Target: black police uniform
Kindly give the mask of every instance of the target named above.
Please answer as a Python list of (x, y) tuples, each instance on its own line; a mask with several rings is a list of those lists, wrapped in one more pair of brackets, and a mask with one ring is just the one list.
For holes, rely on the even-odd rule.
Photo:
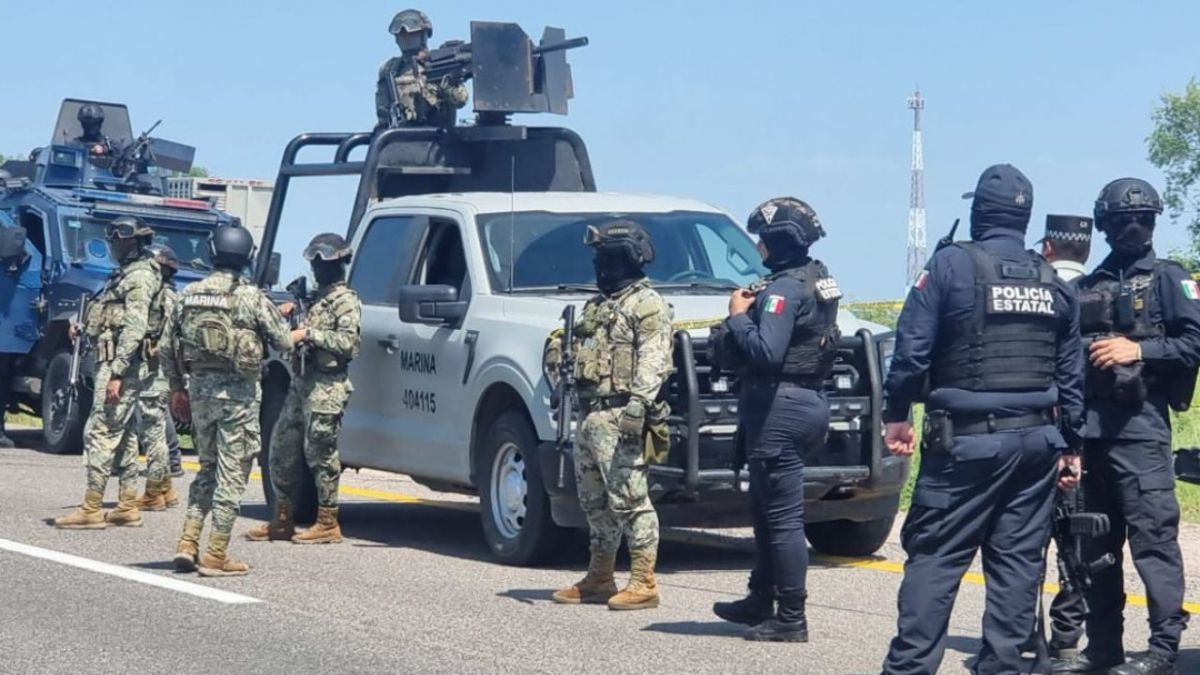
[(793, 607), (802, 608), (806, 592), (807, 546), (804, 531), (803, 496), (804, 456), (824, 443), (829, 423), (828, 401), (821, 388), (831, 371), (837, 343), (836, 313), (840, 294), (823, 264), (809, 259), (799, 266), (772, 274), (747, 313), (729, 317), (726, 322), (730, 340), (735, 344), (743, 365), (739, 403), (739, 427), (750, 473), (750, 494), (757, 554), (749, 585), (753, 593), (779, 596), (779, 619), (789, 621)]
[[(1109, 536), (1091, 541), (1089, 560), (1111, 552), (1117, 563), (1094, 574), (1087, 598), (1090, 609), (1086, 626), (1089, 645), (1109, 647), (1117, 656), (1122, 653), (1124, 595), (1122, 550), (1127, 538), (1132, 559), (1149, 597), (1150, 652), (1174, 661), (1189, 615), (1183, 608), (1184, 590), (1183, 564), (1178, 541), (1179, 508), (1174, 492), (1168, 401), (1174, 384), (1187, 379), (1200, 363), (1200, 308), (1192, 296), (1197, 287), (1184, 269), (1173, 262), (1157, 259), (1152, 249), (1140, 257), (1125, 263), (1112, 254), (1079, 283), (1081, 326), (1085, 338), (1123, 333), (1140, 344), (1142, 352), (1141, 373), (1125, 371), (1131, 381), (1119, 382), (1114, 371), (1099, 371), (1089, 366), (1086, 391), (1085, 466), (1084, 486), (1088, 510), (1107, 513), (1112, 527)], [(1133, 309), (1133, 326), (1113, 326), (1122, 279)], [(1145, 385), (1142, 402), (1133, 390)]]
[[(1008, 673), (1022, 670), (1020, 650), (1033, 631), (1044, 547), (1049, 535), (1059, 456), (1068, 446), (1053, 420), (1056, 406), (1069, 429), (1082, 415), (1082, 357), (1077, 322), (1078, 310), (1071, 293), (1042, 259), (1024, 248), (1023, 231), (1021, 227), (972, 227), (973, 243), (953, 245), (936, 252), (910, 292), (898, 322), (896, 349), (886, 384), (885, 422), (903, 422), (922, 391), (927, 373), (931, 389), (926, 406), (926, 425), (920, 471), (901, 537), (908, 558), (900, 592), (898, 629), (883, 667), (885, 673), (936, 673), (942, 658), (953, 600), (963, 575), (981, 547), (988, 592), (983, 627), (983, 645), (975, 666), (976, 673)], [(1016, 172), (1012, 167), (1001, 167), (1002, 185)]]

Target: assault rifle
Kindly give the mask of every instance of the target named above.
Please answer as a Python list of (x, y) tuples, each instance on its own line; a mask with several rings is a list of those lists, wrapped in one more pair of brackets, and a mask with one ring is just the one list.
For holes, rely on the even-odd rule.
[(948, 234), (939, 239), (935, 247), (934, 253), (943, 249), (953, 244), (956, 231), (960, 223), (960, 219), (956, 218)]
[[(286, 289), (293, 297), (295, 306), (289, 317), (289, 325), (292, 330), (296, 329), (303, 325), (307, 325), (308, 319), (308, 295), (307, 280), (306, 276), (300, 276), (287, 285)], [(305, 375), (306, 371), (307, 358), (310, 346), (306, 343), (294, 346), (299, 366), (299, 376)]]
[(74, 341), (68, 374), (68, 388), (66, 406), (66, 415), (65, 419), (69, 420), (77, 402), (81, 385), (81, 369), (86, 335), (84, 331), (84, 325), (89, 304), (90, 296), (87, 292), (80, 295), (79, 303), (74, 321), (78, 331)]
[(573, 349), (575, 314), (575, 305), (568, 305), (563, 311), (561, 316), (564, 326), (561, 336), (561, 359), (558, 366), (558, 380), (555, 393), (555, 401), (557, 421), (556, 446), (559, 453), (559, 466), (558, 487), (565, 487), (565, 458), (573, 450), (573, 440), (571, 436), (571, 424), (575, 415), (574, 409), (576, 392), (575, 363), (576, 358)]

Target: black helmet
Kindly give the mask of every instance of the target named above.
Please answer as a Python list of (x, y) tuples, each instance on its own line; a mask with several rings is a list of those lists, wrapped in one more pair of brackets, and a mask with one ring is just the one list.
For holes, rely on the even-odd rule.
[(106, 239), (111, 241), (116, 240), (122, 240), (149, 236), (153, 235), (153, 230), (138, 218), (131, 216), (124, 216), (115, 219), (106, 225), (105, 232)]
[(77, 114), (77, 119), (82, 126), (94, 125), (98, 125), (102, 124), (105, 118), (103, 108), (95, 104), (86, 104), (80, 108)]
[(396, 14), (393, 19), (389, 27), (389, 32), (394, 35), (404, 32), (414, 32), (423, 31), (427, 38), (432, 36), (432, 25), (429, 19), (423, 12), (413, 9), (406, 9)]
[(1164, 209), (1162, 200), (1154, 187), (1144, 180), (1129, 177), (1113, 180), (1103, 187), (1094, 205), (1094, 216), (1097, 224), (1110, 217), (1120, 213), (1147, 212), (1161, 214)]
[(154, 243), (146, 247), (146, 251), (152, 255), (154, 260), (162, 267), (168, 270), (170, 274), (176, 273), (180, 266), (178, 258), (172, 248), (166, 244)]
[(651, 238), (639, 223), (626, 219), (613, 219), (598, 225), (588, 225), (585, 233), (584, 244), (599, 250), (611, 247), (618, 247), (624, 250), (630, 261), (636, 265), (641, 266), (652, 262), (656, 256)]
[(318, 260), (330, 262), (335, 261), (346, 263), (350, 261), (352, 254), (352, 249), (342, 236), (335, 233), (323, 233), (314, 237), (304, 251), (302, 256), (311, 263)]
[(771, 237), (777, 234), (786, 234), (799, 246), (807, 248), (824, 236), (825, 232), (814, 210), (804, 201), (790, 197), (781, 197), (768, 200), (754, 209), (747, 220), (747, 231), (762, 237)]
[(209, 240), (211, 258), (214, 266), (227, 268), (240, 269), (248, 265), (253, 255), (255, 247), (253, 239), (248, 230), (232, 225), (222, 225), (215, 230)]

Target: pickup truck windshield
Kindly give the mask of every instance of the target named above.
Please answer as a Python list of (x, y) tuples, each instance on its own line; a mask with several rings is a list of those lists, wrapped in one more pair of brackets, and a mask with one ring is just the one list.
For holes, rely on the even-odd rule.
[[(105, 221), (81, 216), (69, 215), (62, 218), (62, 236), (64, 255), (67, 260), (91, 266), (114, 268), (116, 264), (111, 258), (105, 235)], [(154, 242), (167, 245), (175, 252), (182, 265), (201, 271), (211, 270), (211, 259), (208, 246), (209, 232), (204, 230), (177, 228), (158, 222), (150, 222), (155, 231)]]
[(542, 291), (558, 289), (574, 291), (595, 283), (592, 250), (583, 244), (586, 226), (616, 217), (633, 219), (644, 226), (654, 242), (656, 258), (645, 268), (648, 276), (659, 289), (722, 289), (745, 285), (766, 274), (754, 243), (736, 224), (723, 214), (696, 212), (647, 213), (560, 213), (521, 211), (477, 215), (477, 225), (487, 260), (492, 288), (500, 292)]

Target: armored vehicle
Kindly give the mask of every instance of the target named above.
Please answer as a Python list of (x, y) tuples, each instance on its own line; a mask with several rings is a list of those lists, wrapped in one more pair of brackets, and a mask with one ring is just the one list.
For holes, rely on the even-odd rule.
[[(85, 380), (76, 405), (69, 405), (72, 345), (67, 330), (83, 296), (99, 290), (116, 267), (104, 238), (106, 224), (115, 218), (134, 214), (154, 227), (156, 241), (171, 246), (182, 263), (176, 282), (183, 286), (211, 270), (207, 242), (210, 230), (231, 219), (204, 201), (164, 197), (164, 181), (169, 172), (187, 172), (194, 152), (190, 147), (144, 135), (134, 137), (125, 105), (69, 99), (63, 101), (50, 144), (35, 150), (26, 161), (7, 161), (0, 169), (0, 262), (0, 353), (15, 358), (13, 405), (42, 418), (45, 448), (56, 453), (79, 452), (82, 446), (82, 427), (90, 405), (90, 384)], [(81, 121), (93, 123), (97, 117), (103, 120), (99, 130), (83, 128)], [(82, 374), (93, 370), (85, 365)]]
[[(567, 128), (516, 126), (497, 114), (487, 67), (475, 68), (476, 124), (449, 128), (392, 128), (375, 133), (318, 133), (298, 135), (285, 149), (259, 257), (264, 264), (285, 225), (279, 220), (292, 177), (354, 175), (360, 183), (346, 234), (356, 251), (347, 279), (363, 301), (363, 347), (349, 370), (355, 389), (344, 418), (340, 447), (343, 466), (400, 472), (433, 489), (479, 495), (484, 536), (497, 559), (514, 564), (538, 564), (568, 543), (567, 529), (587, 526), (576, 499), (572, 461), (555, 442), (559, 424), (571, 434), (575, 420), (555, 420), (549, 376), (541, 366), (546, 339), (569, 304), (581, 307), (594, 290), (590, 253), (582, 244), (586, 224), (611, 216), (636, 218), (654, 239), (657, 257), (646, 269), (652, 282), (672, 306), (675, 317), (675, 369), (660, 395), (672, 405), (669, 461), (650, 467), (651, 496), (665, 525), (708, 526), (747, 524), (749, 517), (743, 485), (730, 468), (737, 420), (737, 378), (713, 372), (705, 354), (709, 328), (725, 316), (729, 292), (765, 274), (753, 241), (729, 215), (700, 201), (670, 197), (597, 192), (585, 144)], [(885, 542), (908, 470), (907, 460), (890, 456), (881, 446), (881, 385), (894, 342), (887, 330), (842, 312), (838, 364), (825, 386), (833, 410), (829, 442), (806, 460), (806, 512), (810, 542), (821, 551), (846, 555), (869, 554)], [(562, 51), (537, 51), (514, 24), (472, 25), (473, 55), (499, 52), (489, 41), (518, 32), (525, 44), (507, 66), (521, 71), (507, 80), (527, 83), (505, 91), (506, 111), (526, 110), (571, 90)], [(290, 380), (286, 363), (270, 363), (264, 386), (263, 432), (266, 442)], [(297, 153), (312, 145), (332, 148), (330, 160), (299, 162)], [(297, 508), (311, 513), (315, 498), (310, 494)], [(560, 40), (563, 32), (551, 29), (543, 42)], [(259, 463), (267, 471), (269, 442)]]

